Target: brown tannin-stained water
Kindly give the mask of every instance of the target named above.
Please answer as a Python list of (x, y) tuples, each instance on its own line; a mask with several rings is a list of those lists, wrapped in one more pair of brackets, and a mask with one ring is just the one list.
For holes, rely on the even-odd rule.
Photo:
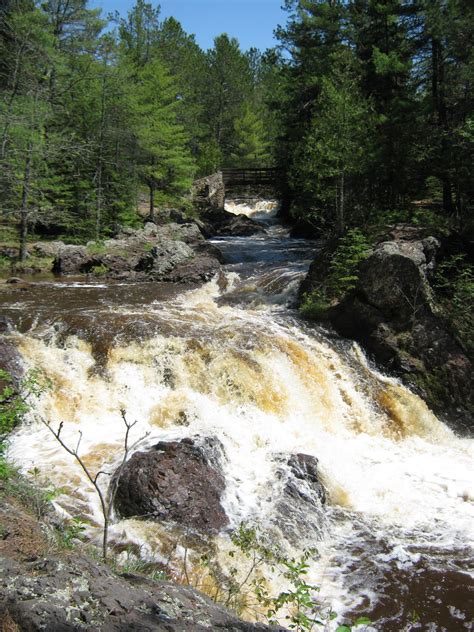
[[(230, 521), (229, 529), (214, 539), (222, 571), (234, 565), (243, 576), (249, 563), (245, 557), (229, 558), (229, 531), (243, 522), (257, 522), (291, 557), (316, 546), (320, 557), (312, 562), (307, 580), (319, 586), (318, 600), (339, 613), (328, 629), (363, 615), (373, 620), (368, 629), (395, 632), (403, 630), (473, 630), (473, 535), (474, 531), (473, 440), (457, 437), (416, 395), (370, 366), (358, 346), (305, 323), (291, 307), (298, 286), (319, 244), (288, 238), (284, 229), (269, 220), (266, 235), (214, 240), (226, 255), (225, 273), (198, 289), (166, 285), (50, 280), (2, 292), (3, 312), (14, 325), (10, 335), (17, 340), (26, 366), (41, 368), (55, 385), (37, 401), (37, 411), (54, 424), (64, 420), (64, 439), (75, 445), (79, 429), (83, 435), (81, 450), (90, 468), (114, 470), (120, 459), (123, 430), (119, 412), (122, 407), (137, 424), (134, 435), (151, 432), (139, 449), (164, 441), (199, 435), (217, 437), (225, 448), (224, 470), (226, 486), (223, 504)], [(13, 437), (10, 453), (25, 471), (37, 466), (44, 479), (66, 491), (53, 502), (66, 517), (79, 515), (87, 521), (89, 538), (99, 539), (101, 518), (98, 501), (75, 462), (58, 446), (45, 427), (32, 416)], [(111, 539), (124, 547), (135, 543), (145, 558), (170, 564), (178, 578), (188, 542), (178, 526), (129, 519), (115, 522)], [(302, 453), (316, 456), (328, 499), (326, 506), (281, 505), (283, 455)], [(201, 567), (197, 544), (195, 556), (189, 551), (189, 573), (200, 587), (212, 593), (212, 582)], [(240, 210), (248, 215), (274, 216), (276, 204), (261, 202), (257, 209), (246, 203)], [(268, 582), (274, 593), (283, 588), (282, 578), (268, 571)], [(248, 618), (257, 617), (250, 611), (242, 613)], [(236, 201), (231, 212), (239, 212)]]

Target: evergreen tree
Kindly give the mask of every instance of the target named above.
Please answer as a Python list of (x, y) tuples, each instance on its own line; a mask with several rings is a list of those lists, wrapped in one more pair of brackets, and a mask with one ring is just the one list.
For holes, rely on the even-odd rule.
[(150, 190), (150, 219), (154, 219), (155, 201), (166, 202), (174, 200), (188, 189), (192, 181), (194, 166), (187, 144), (188, 140), (182, 126), (177, 122), (176, 109), (179, 104), (173, 79), (169, 76), (160, 61), (156, 59), (138, 71), (138, 84), (134, 86), (133, 103), (133, 130), (136, 138), (139, 175)]
[(347, 61), (347, 54), (334, 59), (331, 73), (322, 80), (321, 92), (314, 108), (313, 115), (309, 128), (300, 145), (300, 150), (294, 160), (290, 174), (293, 180), (293, 187), (300, 190), (305, 196), (306, 204), (310, 204), (314, 210), (315, 217), (321, 224), (335, 225), (337, 232), (342, 233), (353, 218), (348, 216), (348, 210), (353, 211), (356, 200), (351, 196), (354, 176), (363, 173), (372, 158), (374, 118), (371, 111), (371, 105), (362, 95)]
[(270, 164), (269, 150), (270, 144), (266, 137), (262, 116), (249, 102), (243, 105), (241, 116), (234, 121), (234, 127), (235, 145), (231, 157), (235, 164), (244, 167), (261, 167)]

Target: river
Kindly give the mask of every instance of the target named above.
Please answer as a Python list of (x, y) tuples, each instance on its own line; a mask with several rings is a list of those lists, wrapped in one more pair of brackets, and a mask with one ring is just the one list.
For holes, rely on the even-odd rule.
[[(40, 396), (28, 421), (14, 434), (9, 453), (26, 473), (36, 467), (44, 484), (62, 489), (53, 502), (60, 513), (84, 519), (88, 537), (97, 539), (101, 517), (98, 500), (76, 464), (35, 417), (38, 413), (54, 424), (64, 420), (63, 438), (73, 446), (82, 430), (81, 452), (90, 469), (114, 469), (120, 459), (123, 431), (120, 409), (136, 422), (134, 438), (149, 432), (139, 450), (161, 441), (199, 435), (217, 437), (224, 447), (226, 488), (223, 504), (230, 521), (229, 531), (242, 523), (255, 524), (292, 557), (313, 546), (319, 553), (310, 563), (308, 581), (319, 587), (318, 600), (339, 614), (327, 627), (365, 615), (374, 622), (368, 629), (395, 632), (402, 630), (473, 630), (474, 495), (472, 469), (474, 440), (459, 437), (431, 413), (424, 403), (395, 380), (376, 371), (356, 345), (301, 319), (293, 306), (297, 288), (319, 243), (288, 238), (287, 230), (275, 222), (276, 204), (267, 201), (254, 205), (233, 203), (230, 211), (264, 218), (268, 232), (254, 237), (214, 239), (227, 258), (223, 274), (200, 288), (150, 283), (89, 282), (82, 279), (37, 281), (24, 291), (5, 291), (3, 312), (9, 319), (26, 367), (41, 369), (51, 380), (54, 388)], [(202, 589), (207, 589), (198, 549), (175, 525), (122, 519), (113, 525), (112, 540), (124, 550), (132, 543), (146, 559), (166, 562), (179, 579), (184, 556), (188, 556), (191, 576)], [(326, 506), (279, 508), (281, 470), (286, 467), (283, 456), (297, 453), (316, 456), (328, 499)], [(240, 574), (246, 574), (246, 557), (230, 558), (228, 530), (215, 538), (216, 554), (223, 572), (234, 564)], [(282, 578), (268, 570), (270, 590), (282, 589)]]

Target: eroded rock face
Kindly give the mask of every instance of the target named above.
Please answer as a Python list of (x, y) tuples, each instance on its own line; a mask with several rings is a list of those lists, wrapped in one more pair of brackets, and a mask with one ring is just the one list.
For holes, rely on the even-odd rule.
[(120, 475), (115, 502), (115, 508), (122, 517), (142, 516), (147, 519), (170, 520), (203, 532), (217, 532), (228, 524), (228, 519), (221, 504), (221, 498), (225, 488), (225, 480), (220, 467), (223, 456), (223, 447), (216, 438), (196, 438), (170, 442), (160, 442), (147, 452), (137, 452), (127, 462)]
[[(428, 234), (426, 230), (410, 226), (399, 226), (393, 228), (383, 241), (376, 245), (371, 255), (362, 263), (356, 288), (345, 296), (339, 304), (329, 310), (326, 316), (339, 334), (357, 340), (375, 359), (416, 389), (435, 411), (463, 424), (472, 422), (471, 414), (474, 409), (474, 396), (472, 386), (472, 363), (438, 310), (430, 283), (436, 264), (436, 258), (440, 245), (438, 239)], [(315, 262), (304, 284), (304, 291), (310, 290), (318, 277), (318, 263)]]
[(325, 524), (324, 506), (326, 501), (326, 493), (318, 474), (318, 460), (314, 456), (299, 453), (289, 456), (280, 454), (277, 458), (282, 463), (277, 472), (277, 478), (283, 482), (283, 488), (279, 499), (276, 504), (275, 516), (273, 520), (290, 542), (299, 546), (307, 533), (310, 541), (314, 541), (314, 536), (322, 534)]

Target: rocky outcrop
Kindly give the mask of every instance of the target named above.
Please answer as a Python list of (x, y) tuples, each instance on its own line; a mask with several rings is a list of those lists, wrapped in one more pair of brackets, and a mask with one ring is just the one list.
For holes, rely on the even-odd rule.
[(221, 209), (207, 208), (201, 214), (200, 220), (202, 223), (202, 231), (206, 237), (225, 236), (248, 236), (259, 233), (265, 233), (265, 227), (257, 221), (243, 215), (236, 215)]
[(112, 278), (130, 280), (146, 280), (194, 283), (211, 279), (220, 268), (221, 255), (214, 246), (206, 244), (204, 237), (196, 224), (177, 224), (173, 223), (160, 226), (149, 222), (142, 230), (125, 229), (116, 238), (100, 243), (91, 242), (86, 246), (66, 245), (61, 247), (54, 261), (53, 271), (58, 274), (72, 275), (77, 274), (90, 274)]
[(223, 448), (218, 440), (211, 438), (202, 439), (197, 437), (171, 442), (160, 442), (147, 452), (137, 452), (126, 463), (119, 476), (115, 505), (117, 512), (124, 517), (136, 516), (151, 519), (174, 521), (202, 532), (217, 532), (229, 523), (221, 502), (221, 498), (226, 485), (220, 466), (223, 455)]
[(324, 506), (326, 501), (326, 494), (318, 473), (318, 460), (310, 455), (300, 453), (289, 456), (280, 454), (277, 459), (281, 464), (276, 473), (277, 480), (283, 483), (281, 490), (280, 497), (276, 503), (273, 521), (291, 543), (301, 546), (301, 539), (308, 533), (310, 541), (314, 541), (314, 536), (322, 534), (325, 524)]
[(225, 193), (225, 189), (222, 172), (219, 172), (195, 181), (191, 189), (191, 195), (196, 206), (200, 209), (210, 207), (216, 209), (224, 209)]
[(109, 632), (184, 632), (204, 632), (215, 631), (240, 632), (255, 632), (269, 630), (284, 632), (283, 628), (243, 622), (227, 610), (192, 588), (129, 574), (117, 576), (109, 568), (75, 552), (74, 556), (66, 557), (32, 555), (23, 560), (4, 555), (0, 556), (0, 625), (2, 630), (69, 632), (75, 630)]
[(0, 394), (8, 386), (12, 384), (18, 386), (24, 374), (24, 371), (20, 354), (12, 339), (9, 338), (8, 334), (11, 328), (9, 320), (0, 315), (0, 369), (7, 373), (10, 377), (4, 379), (0, 377)]
[[(452, 420), (466, 421), (470, 419), (474, 406), (472, 386), (472, 363), (437, 305), (430, 282), (436, 266), (436, 258), (441, 246), (440, 241), (421, 228), (410, 226), (397, 226), (376, 245), (372, 253), (360, 266), (356, 288), (328, 311), (326, 316), (339, 334), (357, 340), (380, 363), (416, 389), (436, 412), (448, 415)], [(305, 291), (309, 291), (319, 274), (316, 261), (304, 285)]]

